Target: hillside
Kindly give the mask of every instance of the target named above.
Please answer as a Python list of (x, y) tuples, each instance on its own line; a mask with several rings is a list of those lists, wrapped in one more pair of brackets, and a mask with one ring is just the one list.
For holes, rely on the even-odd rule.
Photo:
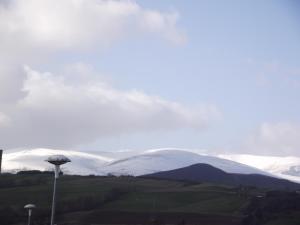
[[(58, 186), (58, 201), (57, 208), (58, 212), (57, 223), (66, 225), (77, 224), (83, 225), (86, 224), (121, 224), (125, 221), (135, 224), (140, 224), (151, 223), (152, 219), (168, 220), (168, 218), (173, 218), (170, 222), (177, 225), (183, 218), (187, 222), (196, 220), (200, 222), (218, 225), (231, 225), (238, 224), (243, 217), (241, 209), (250, 201), (247, 197), (239, 195), (236, 188), (204, 184), (193, 185), (187, 182), (166, 181), (129, 177), (108, 177), (86, 176), (63, 176), (59, 179)], [(34, 213), (35, 221), (39, 221), (39, 225), (45, 223), (49, 220), (53, 178), (52, 174), (44, 173), (33, 173), (34, 174), (1, 175), (0, 186), (0, 213), (1, 223), (6, 220), (6, 225), (14, 224), (20, 224), (26, 220), (26, 213), (23, 208), (24, 204), (32, 203), (36, 204), (37, 208)], [(254, 195), (261, 191), (254, 189), (248, 195)], [(142, 219), (146, 223), (141, 223)]]
[(262, 188), (281, 189), (300, 190), (300, 184), (294, 183), (289, 181), (259, 174), (245, 174), (227, 173), (224, 171), (207, 164), (195, 164), (190, 166), (182, 168), (166, 171), (159, 172), (142, 176), (143, 177), (155, 178), (173, 180), (179, 180), (195, 182), (206, 182), (219, 184), (236, 186), (240, 185), (249, 186), (253, 186)]
[[(282, 215), (279, 219), (286, 221), (286, 211), (300, 202), (298, 195), (291, 198), (279, 195), (269, 194), (266, 189), (249, 188), (215, 185), (207, 183), (198, 183), (179, 181), (174, 181), (128, 177), (73, 176), (66, 175), (60, 178), (58, 182), (57, 224), (70, 225), (107, 224), (182, 224), (236, 225), (254, 225), (253, 219), (257, 219), (256, 213), (258, 208), (262, 208), (269, 215), (270, 204), (279, 207), (286, 207), (281, 210)], [(14, 175), (10, 174), (2, 174), (0, 178), (0, 211), (1, 225), (22, 225), (26, 220), (26, 212), (23, 208), (24, 204), (33, 203), (38, 206), (33, 215), (33, 221), (37, 224), (49, 224), (49, 220), (52, 191), (53, 174), (34, 171)], [(256, 196), (266, 195), (259, 205), (256, 200)], [(266, 221), (260, 224), (274, 220), (272, 216)], [(298, 223), (289, 223), (295, 225)]]

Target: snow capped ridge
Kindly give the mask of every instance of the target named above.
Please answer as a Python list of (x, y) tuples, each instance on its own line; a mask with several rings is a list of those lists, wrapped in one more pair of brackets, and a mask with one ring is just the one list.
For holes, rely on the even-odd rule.
[(231, 160), (238, 161), (245, 164), (250, 164), (255, 167), (269, 170), (273, 172), (281, 172), (286, 169), (287, 169), (287, 166), (295, 166), (300, 165), (300, 158), (288, 156), (289, 157), (269, 156), (263, 156), (244, 154), (229, 154), (225, 155), (218, 155), (219, 157)]
[(160, 157), (164, 154), (168, 155), (169, 154), (175, 153), (179, 154), (184, 152), (186, 150), (178, 149), (164, 148), (160, 148), (158, 149), (153, 149), (147, 150), (136, 155), (132, 156), (117, 160), (114, 161), (109, 164), (110, 165), (118, 164), (119, 163), (129, 161), (134, 159), (145, 158), (155, 158)]
[(64, 150), (58, 150), (42, 148), (38, 148), (36, 149), (24, 150), (8, 152), (4, 152), (5, 157), (9, 160), (17, 158), (21, 156), (36, 156), (47, 157), (53, 155), (57, 155), (58, 153), (67, 156), (75, 156), (89, 158), (94, 158), (108, 162), (115, 160), (112, 158), (102, 156), (95, 154), (87, 153), (78, 151)]
[(172, 150), (179, 151), (186, 151), (186, 149), (178, 148), (173, 148), (169, 147), (167, 148), (163, 148), (149, 149), (142, 152), (141, 154), (145, 154), (154, 153), (162, 151), (174, 151)]
[(191, 152), (203, 155), (207, 155), (207, 150), (203, 149), (193, 149), (183, 148), (169, 147), (165, 147), (167, 148), (162, 148), (150, 149), (142, 152), (142, 154), (147, 153), (157, 152), (164, 151), (180, 151)]
[(282, 178), (292, 180), (300, 183), (300, 157), (294, 157), (288, 156), (284, 157), (278, 156), (264, 156), (244, 154), (228, 154), (226, 155), (218, 155), (218, 157), (238, 162), (251, 166), (255, 167), (261, 170), (267, 171), (273, 174)]
[(98, 169), (102, 166), (114, 160), (114, 159), (106, 157), (99, 155), (81, 152), (75, 151), (60, 150), (46, 149), (39, 148), (39, 149), (24, 150), (18, 151), (11, 151), (4, 152), (3, 159), (3, 170), (6, 171), (32, 170), (51, 170), (53, 167), (49, 163), (44, 160), (50, 156), (60, 154), (65, 156), (71, 159), (72, 163), (67, 164), (62, 167), (64, 171), (70, 174), (78, 174), (82, 175), (93, 174), (99, 174)]
[(195, 153), (187, 151), (169, 149), (164, 149), (149, 150), (137, 155), (119, 160), (118, 160), (106, 165), (102, 168), (102, 172), (107, 173), (111, 173), (117, 175), (125, 174), (130, 175), (135, 175), (135, 176), (157, 172), (175, 169), (187, 166), (198, 163), (206, 163), (230, 173), (260, 174), (269, 175), (268, 173), (252, 167), (228, 160), (212, 156), (202, 155)]
[(230, 173), (255, 174), (260, 174), (278, 177), (295, 181), (300, 183), (300, 158), (294, 157), (259, 156), (255, 155), (237, 154), (226, 154), (218, 155), (208, 154), (207, 150), (199, 149), (167, 148), (150, 149), (143, 151), (118, 151), (109, 153), (107, 152), (95, 152), (91, 153), (67, 150), (58, 150), (39, 148), (40, 149), (20, 150), (14, 150), (4, 151), (3, 158), (3, 171), (36, 170), (48, 170), (53, 169), (53, 166), (45, 161), (49, 156), (59, 154), (64, 155), (69, 158), (72, 162), (63, 166), (64, 173), (86, 175), (92, 174), (99, 175), (113, 174), (118, 175), (142, 175), (162, 171), (176, 169), (192, 165), (198, 163), (205, 163)]

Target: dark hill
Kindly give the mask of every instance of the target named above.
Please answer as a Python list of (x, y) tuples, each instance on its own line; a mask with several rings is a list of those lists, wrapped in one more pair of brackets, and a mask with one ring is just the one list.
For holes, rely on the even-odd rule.
[(248, 186), (253, 186), (262, 188), (281, 189), (295, 190), (300, 189), (300, 184), (294, 183), (287, 180), (281, 179), (276, 178), (258, 174), (241, 174), (227, 173), (223, 171), (208, 164), (195, 164), (190, 166), (173, 170), (154, 173), (153, 174), (143, 175), (142, 177), (154, 178), (172, 180), (181, 180), (195, 182), (206, 182), (220, 184), (237, 186), (241, 185)]

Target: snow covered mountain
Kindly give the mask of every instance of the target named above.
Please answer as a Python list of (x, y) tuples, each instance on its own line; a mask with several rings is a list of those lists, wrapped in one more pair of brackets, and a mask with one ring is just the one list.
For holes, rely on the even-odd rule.
[(252, 173), (271, 175), (267, 173), (258, 169), (229, 160), (224, 159), (216, 157), (205, 155), (201, 155), (194, 153), (186, 151), (178, 150), (159, 150), (155, 151), (147, 151), (144, 153), (123, 159), (114, 161), (111, 163), (102, 167), (101, 171), (104, 173), (109, 173), (117, 175), (125, 174), (138, 176), (140, 175), (175, 169), (188, 166), (193, 164), (200, 163), (204, 163), (209, 164), (226, 172), (235, 173), (251, 174)]
[(272, 175), (295, 181), (300, 183), (300, 158), (294, 157), (282, 157), (228, 154), (224, 155), (212, 155), (206, 154), (202, 151), (196, 151), (185, 149), (155, 149), (142, 152), (134, 151), (117, 151), (112, 153), (108, 152), (90, 152), (90, 153), (75, 151), (44, 149), (5, 151), (3, 157), (3, 171), (33, 170), (31, 169), (46, 170), (52, 169), (51, 165), (44, 161), (48, 156), (56, 154), (63, 154), (73, 161), (63, 166), (64, 172), (71, 174), (90, 175), (88, 174), (103, 175), (109, 174), (122, 175), (141, 175), (180, 168), (199, 163), (204, 163), (209, 164), (226, 172), (231, 173), (251, 174), (252, 173), (268, 175)]
[(218, 155), (218, 157), (234, 161), (257, 168), (261, 170), (266, 171), (273, 174), (283, 178), (295, 181), (300, 183), (300, 157), (286, 157), (266, 156), (262, 156), (242, 154), (229, 154), (225, 155)]
[(78, 174), (82, 175), (95, 174), (99, 174), (98, 170), (104, 165), (109, 163), (113, 161), (113, 158), (105, 157), (100, 155), (81, 152), (75, 151), (57, 150), (47, 149), (31, 149), (33, 150), (10, 151), (4, 152), (3, 157), (3, 171), (13, 171), (11, 172), (22, 170), (51, 170), (53, 166), (44, 160), (49, 156), (58, 154), (62, 154), (66, 156), (72, 160), (72, 163), (65, 164), (62, 168), (62, 170), (67, 173)]

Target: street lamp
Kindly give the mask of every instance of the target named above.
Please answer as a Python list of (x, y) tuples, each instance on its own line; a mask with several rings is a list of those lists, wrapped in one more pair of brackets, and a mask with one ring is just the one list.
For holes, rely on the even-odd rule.
[(51, 225), (54, 225), (55, 214), (55, 210), (56, 194), (56, 180), (58, 179), (60, 171), (60, 165), (70, 162), (72, 161), (63, 155), (53, 155), (49, 157), (48, 158), (46, 161), (54, 165), (55, 167), (55, 175), (54, 180), (53, 197), (52, 203), (51, 220)]
[(23, 207), (26, 209), (28, 209), (28, 225), (30, 225), (31, 221), (32, 210), (37, 207), (33, 204), (28, 204)]

